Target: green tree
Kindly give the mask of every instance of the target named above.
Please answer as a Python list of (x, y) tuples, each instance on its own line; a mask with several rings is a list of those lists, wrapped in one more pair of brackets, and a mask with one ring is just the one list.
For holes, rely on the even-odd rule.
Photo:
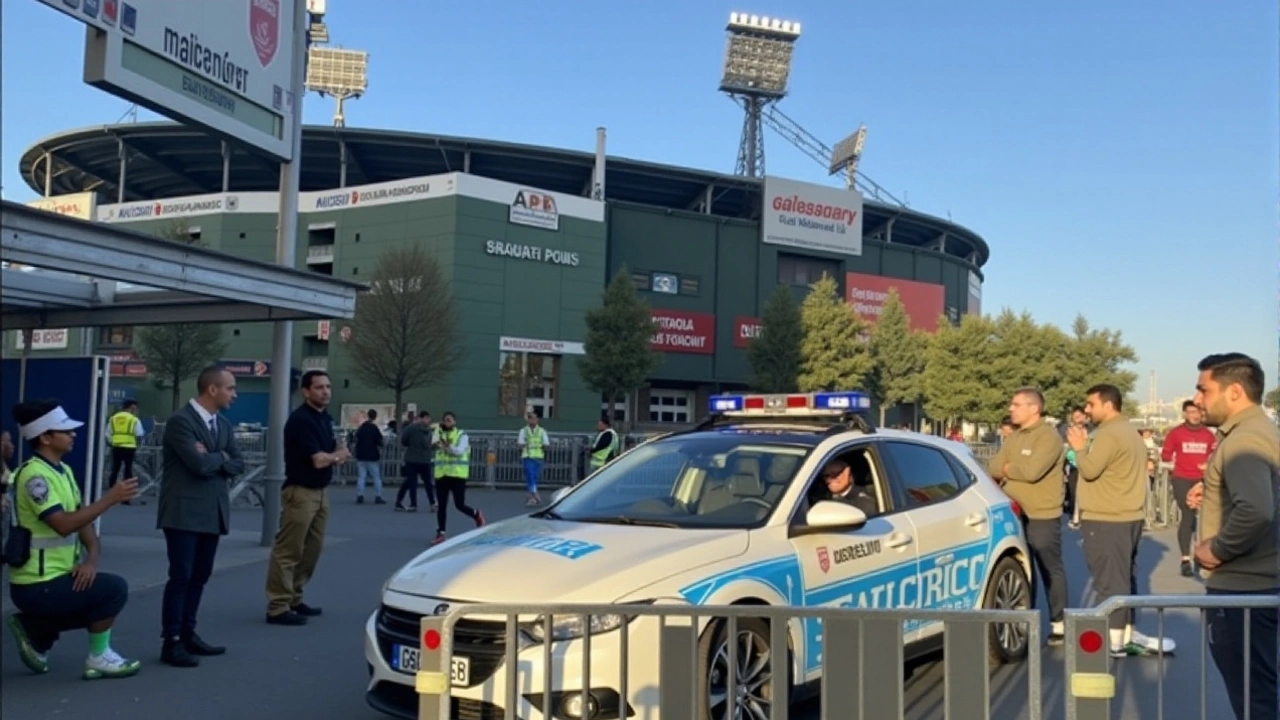
[(912, 330), (909, 316), (896, 290), (892, 288), (870, 333), (869, 346), (873, 367), (868, 386), (880, 409), (880, 424), (884, 425), (887, 408), (901, 404), (917, 404), (923, 395), (922, 382), (929, 337), (926, 333)]
[(800, 309), (804, 337), (801, 346), (801, 370), (797, 380), (800, 391), (864, 389), (873, 365), (866, 337), (868, 327), (847, 303), (840, 298), (835, 280), (829, 276), (825, 276), (813, 284)]
[[(174, 323), (170, 324), (137, 327), (134, 334), (134, 347), (140, 359), (145, 362), (149, 376), (157, 388), (171, 388), (171, 410), (176, 411), (180, 407), (182, 383), (196, 376), (202, 369), (220, 358), (226, 349), (222, 325), (209, 323)], [(158, 231), (157, 235), (170, 241), (203, 248), (203, 244), (193, 239), (187, 226), (183, 223), (176, 221)]]
[(1132, 347), (1125, 343), (1121, 331), (1092, 328), (1084, 316), (1077, 316), (1069, 333), (1058, 365), (1057, 380), (1047, 398), (1048, 413), (1061, 417), (1070, 406), (1084, 403), (1086, 390), (1095, 384), (1106, 383), (1114, 385), (1127, 397), (1134, 391), (1138, 375), (1125, 367), (1138, 361), (1138, 356)]
[(586, 334), (584, 345), (585, 354), (578, 362), (579, 372), (589, 388), (600, 393), (614, 408), (630, 393), (639, 388), (656, 369), (662, 359), (652, 348), (652, 339), (655, 331), (651, 311), (647, 303), (637, 294), (628, 269), (623, 265), (603, 293), (601, 306), (588, 311), (585, 316)]
[(1280, 410), (1280, 387), (1272, 389), (1264, 395), (1264, 406), (1274, 410)]
[(778, 285), (763, 307), (760, 334), (749, 343), (747, 350), (747, 359), (751, 370), (750, 385), (756, 390), (766, 393), (787, 393), (797, 391), (801, 362), (801, 348), (804, 338), (800, 309), (793, 296), (789, 286)]
[(945, 316), (940, 316), (937, 330), (925, 353), (926, 361), (922, 381), (925, 411), (929, 417), (949, 424), (964, 421), (996, 423), (1003, 417), (1008, 398), (998, 383), (995, 365), (1001, 354), (993, 318), (977, 315), (964, 315), (958, 325), (952, 325)]
[(358, 298), (350, 342), (345, 346), (353, 361), (356, 376), (370, 387), (390, 390), (394, 395), (393, 419), (400, 416), (405, 391), (442, 381), (461, 359), (463, 354), (456, 337), (459, 319), (453, 294), (436, 258), (416, 243), (385, 250), (379, 257), (370, 279), (370, 291)]
[(1004, 397), (998, 408), (993, 408), (992, 412), (999, 411), (998, 422), (1006, 413), (1008, 403), (1014, 391), (1022, 387), (1036, 387), (1048, 396), (1055, 389), (1058, 382), (1058, 365), (1061, 361), (1067, 339), (1054, 325), (1040, 325), (1028, 312), (1017, 314), (1007, 308), (992, 319), (993, 342), (997, 345), (988, 376)]

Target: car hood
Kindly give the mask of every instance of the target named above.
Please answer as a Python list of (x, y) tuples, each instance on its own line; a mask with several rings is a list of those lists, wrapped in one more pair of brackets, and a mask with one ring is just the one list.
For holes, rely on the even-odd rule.
[(558, 521), (526, 516), (496, 523), (425, 551), (394, 574), (386, 589), (393, 592), (463, 602), (556, 602), (611, 603), (638, 589), (701, 566), (734, 557), (748, 550), (747, 530), (692, 530)]

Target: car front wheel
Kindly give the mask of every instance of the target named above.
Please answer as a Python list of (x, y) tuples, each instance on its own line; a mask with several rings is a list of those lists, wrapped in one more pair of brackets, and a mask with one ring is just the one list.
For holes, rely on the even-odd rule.
[[(701, 720), (770, 720), (773, 702), (771, 681), (775, 671), (787, 672), (787, 668), (774, 668), (769, 640), (769, 625), (765, 620), (754, 618), (742, 618), (737, 622), (735, 643), (737, 647), (735, 662), (730, 666), (728, 622), (718, 619), (699, 641), (699, 656), (705, 660), (699, 680), (700, 706), (703, 710)], [(731, 675), (736, 679), (734, 712), (729, 712), (729, 679)]]
[[(1031, 608), (1031, 587), (1023, 566), (1013, 557), (1004, 557), (996, 565), (989, 581), (982, 607), (989, 610), (1025, 610)], [(992, 668), (1025, 659), (1028, 651), (1029, 630), (1023, 623), (994, 623), (990, 625), (989, 648), (989, 658)]]

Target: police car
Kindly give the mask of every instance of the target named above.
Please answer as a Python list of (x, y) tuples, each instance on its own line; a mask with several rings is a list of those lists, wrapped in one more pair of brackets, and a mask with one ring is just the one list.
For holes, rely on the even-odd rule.
[[(830, 607), (1026, 609), (1033, 606), (1029, 558), (1016, 507), (965, 449), (952, 442), (916, 433), (874, 429), (861, 417), (870, 400), (858, 392), (783, 395), (722, 395), (711, 398), (711, 416), (694, 429), (660, 436), (637, 446), (554, 500), (546, 510), (488, 525), (425, 551), (394, 574), (383, 588), (381, 607), (367, 620), (365, 646), (371, 674), (366, 698), (373, 707), (398, 717), (416, 718), (415, 670), (418, 664), (420, 618), (462, 602), (818, 606)], [(557, 718), (619, 718), (619, 637), (628, 632), (628, 707), (636, 713), (656, 713), (652, 688), (658, 683), (656, 618), (623, 614), (554, 617), (549, 639), (542, 618), (521, 618), (517, 718), (542, 720), (544, 674), (552, 669), (553, 713)], [(504, 619), (466, 617), (455, 626), (451, 674), (453, 713), (458, 718), (503, 717), (508, 695)], [(723, 719), (727, 656), (723, 625), (706, 619), (700, 633), (702, 720)], [(821, 622), (795, 619), (789, 625), (794, 700), (813, 688), (821, 674)], [(1026, 630), (1010, 625), (992, 627), (990, 647), (994, 665), (1022, 659), (1028, 650)], [(908, 621), (903, 635), (909, 659), (942, 647), (941, 625)], [(824, 469), (837, 459), (869, 506), (864, 509), (831, 498)], [(738, 625), (745, 647), (768, 649), (769, 631), (764, 621), (741, 620)], [(583, 636), (590, 633), (590, 695), (581, 694)], [(737, 682), (754, 687), (774, 671), (766, 661)], [(544, 643), (551, 643), (554, 669), (545, 666)]]

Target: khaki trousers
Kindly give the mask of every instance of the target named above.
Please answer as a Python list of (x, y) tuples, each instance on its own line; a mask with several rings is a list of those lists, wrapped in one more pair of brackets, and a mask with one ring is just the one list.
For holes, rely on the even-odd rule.
[(266, 585), (268, 603), (267, 614), (275, 617), (302, 603), (304, 587), (313, 575), (322, 550), (329, 511), (327, 490), (288, 486), (281, 490), (281, 519), (269, 561)]

